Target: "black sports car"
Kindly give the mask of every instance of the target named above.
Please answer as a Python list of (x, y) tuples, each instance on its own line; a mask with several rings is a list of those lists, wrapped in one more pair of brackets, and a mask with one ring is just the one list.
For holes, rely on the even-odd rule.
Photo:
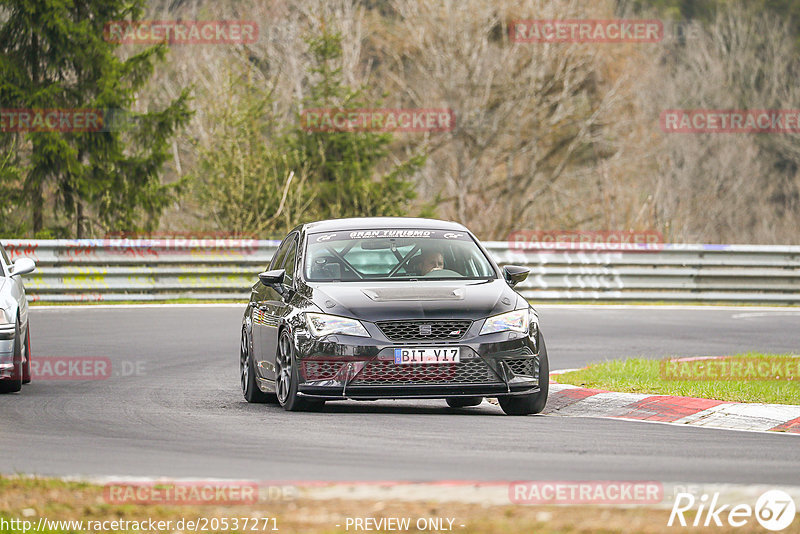
[(450, 407), (460, 408), (479, 405), (485, 396), (496, 397), (505, 413), (515, 415), (538, 413), (545, 407), (548, 391), (548, 359), (536, 312), (512, 287), (528, 276), (527, 268), (507, 265), (501, 270), (474, 236), (464, 226), (451, 222), (410, 218), (363, 218), (322, 221), (297, 226), (281, 243), (266, 272), (259, 274), (243, 318), (240, 355), (241, 387), (248, 402), (277, 402), (288, 411), (319, 409), (326, 400), (369, 400), (395, 398), (445, 398)]

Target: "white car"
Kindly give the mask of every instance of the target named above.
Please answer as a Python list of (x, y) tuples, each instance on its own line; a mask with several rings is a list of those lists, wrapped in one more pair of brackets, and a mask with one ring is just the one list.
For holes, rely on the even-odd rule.
[(21, 276), (35, 271), (35, 263), (30, 258), (19, 258), (12, 264), (6, 251), (0, 243), (0, 393), (19, 392), (23, 383), (29, 383), (31, 379), (30, 350), (30, 336), (28, 318), (28, 306)]

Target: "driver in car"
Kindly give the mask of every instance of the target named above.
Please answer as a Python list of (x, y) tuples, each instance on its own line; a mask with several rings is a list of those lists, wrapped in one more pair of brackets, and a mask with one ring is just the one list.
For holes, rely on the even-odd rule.
[(443, 270), (444, 266), (444, 262), (442, 253), (435, 249), (430, 249), (423, 251), (419, 258), (419, 263), (420, 275), (424, 276), (433, 271)]

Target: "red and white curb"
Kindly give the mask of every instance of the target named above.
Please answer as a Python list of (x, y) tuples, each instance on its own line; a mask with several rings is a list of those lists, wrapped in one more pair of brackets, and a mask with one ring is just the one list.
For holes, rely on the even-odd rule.
[(753, 431), (770, 431), (800, 434), (800, 405), (739, 403), (697, 398), (613, 392), (551, 382), (547, 405), (543, 413), (551, 415), (599, 417), (681, 424), (701, 427)]

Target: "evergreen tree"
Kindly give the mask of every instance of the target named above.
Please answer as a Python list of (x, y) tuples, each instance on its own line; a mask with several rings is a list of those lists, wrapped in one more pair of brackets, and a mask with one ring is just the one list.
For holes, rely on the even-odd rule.
[(22, 193), (21, 188), (23, 171), (20, 167), (18, 162), (19, 158), (12, 141), (9, 150), (0, 154), (0, 238), (18, 236), (24, 232), (24, 221), (18, 218), (18, 212), (16, 208), (22, 200)]
[[(35, 235), (47, 235), (47, 229), (58, 235), (85, 236), (97, 228), (107, 231), (137, 231), (154, 227), (162, 210), (173, 198), (175, 187), (161, 184), (159, 175), (168, 155), (168, 144), (176, 130), (190, 119), (188, 89), (161, 110), (139, 114), (127, 129), (105, 128), (100, 131), (48, 131), (7, 133), (0, 137), (0, 147), (6, 155), (16, 145), (25, 162), (22, 180), (22, 199), (31, 211), (31, 229)], [(149, 79), (157, 61), (163, 60), (167, 49), (163, 44), (147, 48), (124, 58), (117, 54), (119, 45), (104, 39), (104, 26), (112, 21), (141, 19), (144, 0), (2, 0), (0, 9), (0, 109), (88, 109), (109, 110), (125, 113), (135, 103), (135, 94)], [(51, 204), (53, 213), (47, 217)]]
[(298, 223), (316, 218), (314, 190), (308, 187), (308, 176), (301, 158), (286, 143), (286, 128), (273, 113), (273, 101), (270, 89), (259, 83), (254, 83), (247, 71), (232, 70), (221, 98), (205, 110), (214, 128), (208, 145), (200, 145), (197, 150), (199, 157), (196, 171), (192, 175), (195, 199), (201, 208), (201, 217), (223, 231), (244, 236), (280, 239)]
[[(388, 216), (405, 214), (409, 203), (415, 196), (414, 184), (408, 179), (425, 163), (425, 155), (418, 154), (393, 167), (382, 175), (376, 176), (379, 166), (387, 158), (393, 137), (392, 133), (321, 131), (306, 132), (301, 126), (295, 131), (291, 142), (308, 168), (311, 182), (317, 194), (317, 205), (321, 218), (335, 218), (359, 216)], [(343, 83), (340, 63), (342, 52), (340, 35), (326, 31), (319, 36), (308, 40), (315, 65), (310, 70), (312, 81), (309, 95), (303, 103), (306, 110), (322, 108), (348, 110), (376, 107), (367, 103), (362, 88), (351, 88)]]
[[(290, 125), (274, 114), (271, 91), (262, 85), (251, 82), (248, 73), (233, 70), (223, 98), (208, 110), (215, 128), (210, 145), (198, 149), (199, 157), (197, 172), (193, 173), (195, 195), (204, 217), (213, 221), (220, 230), (248, 235), (280, 237), (297, 224), (317, 219), (368, 216), (405, 215), (416, 192), (410, 178), (424, 163), (425, 155), (416, 155), (397, 165), (387, 162), (393, 137), (391, 133), (354, 132), (310, 132), (305, 129), (301, 117)], [(322, 36), (308, 40), (313, 58), (310, 74), (309, 96), (301, 104), (304, 109), (320, 108), (351, 109), (376, 107), (368, 104), (362, 89), (353, 89), (343, 83), (339, 62), (341, 58), (341, 41), (338, 35), (323, 32)]]

